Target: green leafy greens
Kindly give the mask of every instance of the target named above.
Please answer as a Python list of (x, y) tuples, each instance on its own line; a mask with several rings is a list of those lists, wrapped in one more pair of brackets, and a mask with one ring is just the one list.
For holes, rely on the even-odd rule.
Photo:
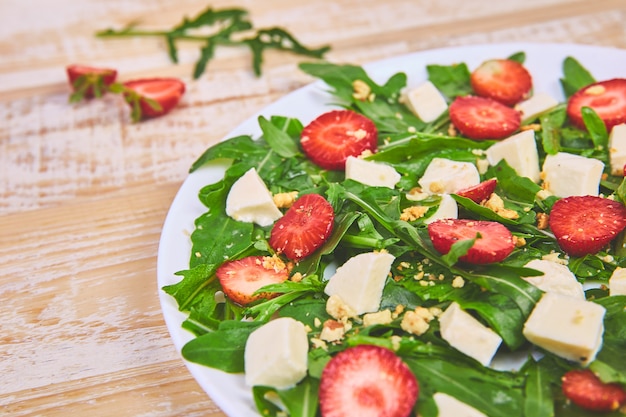
[[(264, 51), (270, 49), (280, 50), (315, 58), (322, 58), (330, 49), (329, 45), (314, 49), (309, 48), (300, 43), (295, 37), (284, 29), (279, 27), (266, 28), (255, 30), (246, 10), (237, 8), (227, 9), (214, 9), (209, 7), (191, 19), (186, 17), (176, 26), (168, 30), (140, 30), (134, 22), (120, 30), (110, 28), (96, 32), (96, 36), (103, 38), (122, 37), (163, 37), (166, 43), (170, 60), (175, 63), (179, 63), (177, 41), (189, 41), (201, 43), (200, 55), (194, 67), (193, 78), (197, 79), (205, 72), (208, 64), (214, 57), (217, 46), (244, 46), (249, 48), (252, 53), (252, 62), (254, 73), (260, 77)], [(254, 30), (253, 36), (244, 37), (249, 33)]]

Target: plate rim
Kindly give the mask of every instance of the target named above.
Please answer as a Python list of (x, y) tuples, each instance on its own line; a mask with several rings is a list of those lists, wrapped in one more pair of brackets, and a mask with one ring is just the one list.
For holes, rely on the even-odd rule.
[[(161, 287), (178, 281), (170, 267), (166, 268), (167, 251), (171, 243), (168, 239), (176, 222), (173, 217), (177, 214), (178, 207), (191, 191), (197, 189), (194, 197), (199, 207), (203, 207), (196, 196), (201, 184), (209, 184), (204, 177), (216, 166), (210, 165), (187, 175), (174, 197), (163, 222), (157, 252), (157, 288), (161, 311), (169, 333), (178, 354), (198, 384), (218, 407), (228, 416), (247, 417), (261, 417), (252, 403), (248, 403), (246, 408), (221, 395), (222, 390), (218, 389), (218, 384), (205, 384), (206, 377), (229, 378), (236, 377), (243, 380), (243, 376), (230, 374), (187, 361), (182, 357), (181, 350), (185, 341), (194, 337), (191, 333), (181, 327), (182, 321), (187, 316), (175, 307), (175, 302), (171, 296), (163, 291)], [(451, 54), (460, 51), (462, 56), (475, 51), (480, 60), (498, 57), (499, 51), (526, 52), (526, 58), (532, 57), (531, 53), (553, 50), (558, 50), (561, 62), (566, 55), (571, 55), (578, 59), (576, 53), (592, 54), (597, 53), (605, 54), (616, 53), (619, 59), (626, 63), (626, 50), (615, 46), (586, 44), (567, 42), (496, 42), (467, 45), (451, 45), (405, 53), (358, 65), (363, 67), (375, 81), (381, 82), (380, 78), (389, 73), (389, 69), (381, 70), (398, 62), (405, 62), (412, 59), (420, 60), (441, 55), (449, 57), (445, 62), (438, 61), (426, 62), (425, 64), (446, 64)], [(315, 80), (288, 93), (264, 107), (243, 121), (216, 143), (241, 134), (257, 135), (261, 133), (257, 120), (259, 116), (269, 117), (274, 114), (272, 109), (276, 108), (300, 95), (312, 94), (318, 98), (324, 97), (331, 98), (330, 94), (324, 92), (325, 83), (320, 80)], [(322, 107), (329, 109), (337, 107), (323, 102)], [(407, 68), (398, 68), (393, 72), (407, 72)], [(468, 62), (467, 57), (462, 57), (456, 62)], [(563, 50), (573, 50), (573, 54), (564, 54)], [(489, 51), (494, 51), (492, 56), (484, 55)], [(425, 69), (425, 65), (420, 63), (420, 69)], [(195, 217), (185, 220), (195, 222)], [(188, 249), (187, 264), (191, 254)], [(247, 388), (251, 400), (251, 388)], [(182, 231), (191, 233), (193, 229)], [(342, 64), (352, 64), (347, 61)], [(583, 63), (588, 69), (588, 64)]]

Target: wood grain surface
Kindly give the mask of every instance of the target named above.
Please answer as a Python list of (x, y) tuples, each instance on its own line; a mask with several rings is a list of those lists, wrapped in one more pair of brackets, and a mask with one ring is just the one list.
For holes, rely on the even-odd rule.
[[(160, 309), (156, 279), (156, 255), (161, 228), (171, 202), (193, 161), (210, 145), (215, 143), (241, 122), (280, 97), (312, 81), (296, 67), (303, 58), (274, 51), (266, 55), (261, 78), (252, 73), (250, 52), (241, 48), (221, 48), (203, 76), (197, 80), (190, 78), (199, 47), (189, 42), (181, 44), (180, 64), (170, 63), (162, 40), (151, 38), (103, 39), (93, 36), (96, 30), (139, 22), (147, 28), (169, 28), (206, 8), (240, 7), (248, 10), (256, 27), (283, 26), (309, 46), (332, 45), (328, 60), (360, 64), (400, 54), (438, 47), (514, 41), (569, 42), (626, 48), (626, 3), (622, 0), (573, 1), (569, 0), (388, 0), (266, 0), (262, 1), (128, 0), (0, 0), (0, 376), (0, 415), (21, 416), (224, 416), (189, 374), (170, 340)], [(114, 96), (77, 104), (68, 104), (69, 89), (64, 69), (70, 62), (118, 68), (121, 80), (151, 76), (179, 76), (188, 87), (181, 104), (168, 116), (132, 124), (126, 104)]]

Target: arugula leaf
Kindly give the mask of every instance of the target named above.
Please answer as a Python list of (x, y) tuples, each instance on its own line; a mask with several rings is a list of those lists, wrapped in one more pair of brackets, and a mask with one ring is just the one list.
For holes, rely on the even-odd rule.
[(263, 132), (264, 138), (275, 152), (282, 157), (287, 158), (293, 157), (299, 153), (299, 150), (297, 145), (288, 133), (280, 129), (262, 116), (259, 116), (258, 121)]
[(566, 57), (563, 63), (563, 76), (560, 80), (561, 85), (566, 98), (568, 98), (582, 88), (595, 82), (595, 80), (591, 74), (573, 57)]
[(554, 417), (554, 400), (552, 395), (550, 381), (555, 378), (550, 376), (550, 370), (543, 366), (541, 362), (535, 362), (531, 357), (526, 368), (526, 382), (524, 390), (525, 397), (524, 404), (524, 415), (536, 417)]
[(470, 71), (465, 63), (450, 65), (427, 65), (426, 68), (428, 75), (428, 79), (451, 101), (456, 97), (471, 94), (473, 90), (470, 83)]
[(545, 114), (540, 117), (541, 133), (541, 139), (542, 147), (546, 154), (554, 155), (560, 151), (560, 131), (566, 120), (566, 111), (565, 106), (561, 105), (547, 114)]
[(317, 412), (319, 401), (318, 397), (319, 385), (319, 379), (310, 377), (306, 377), (303, 381), (299, 382), (295, 387), (290, 389), (277, 391), (279, 397), (289, 412), (289, 417), (315, 417)]
[(515, 61), (521, 64), (522, 64), (525, 62), (526, 56), (525, 52), (521, 51), (518, 52), (513, 54), (508, 57), (507, 59)]
[[(161, 37), (165, 39), (170, 60), (174, 63), (178, 63), (178, 49), (176, 44), (178, 40), (199, 42), (203, 44), (201, 48), (199, 57), (194, 67), (193, 78), (197, 79), (205, 72), (208, 64), (215, 56), (215, 51), (218, 46), (246, 46), (252, 51), (252, 64), (255, 75), (260, 76), (263, 57), (263, 52), (267, 49), (276, 49), (314, 58), (322, 58), (330, 49), (329, 45), (313, 49), (304, 46), (291, 34), (284, 29), (277, 27), (256, 30), (252, 37), (241, 39), (238, 35), (253, 29), (253, 24), (247, 19), (248, 11), (239, 8), (223, 9), (215, 10), (210, 6), (193, 18), (184, 17), (180, 23), (170, 30), (139, 30), (134, 23), (117, 31), (111, 28), (96, 32), (96, 36), (101, 38), (124, 37)], [(208, 28), (215, 32), (209, 35), (198, 35), (198, 30)]]
[[(594, 144), (597, 149), (607, 149), (609, 136), (605, 123), (591, 107), (582, 107), (581, 111), (584, 124), (588, 131)], [(605, 160), (608, 161), (608, 154)]]

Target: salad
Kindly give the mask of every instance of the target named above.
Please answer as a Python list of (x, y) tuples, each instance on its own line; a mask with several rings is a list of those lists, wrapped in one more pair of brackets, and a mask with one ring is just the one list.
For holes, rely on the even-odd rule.
[[(521, 75), (513, 77), (516, 91), (505, 98), (488, 96), (471, 78), (490, 78), (494, 65), (505, 66), (506, 74), (524, 65), (524, 52), (506, 57), (493, 57), (488, 66), (470, 69), (466, 64), (428, 66), (429, 80), (446, 101), (442, 113), (418, 118), (420, 100), (411, 101), (404, 74), (400, 73), (377, 85), (362, 68), (350, 65), (302, 64), (302, 70), (325, 81), (343, 110), (328, 112), (306, 126), (290, 117), (258, 118), (263, 137), (236, 136), (207, 150), (191, 169), (226, 158), (231, 161), (222, 179), (201, 189), (199, 197), (208, 210), (195, 221), (189, 268), (179, 272), (181, 281), (163, 288), (189, 316), (182, 326), (196, 336), (181, 351), (187, 360), (231, 373), (242, 373), (250, 364), (268, 342), (246, 347), (248, 340), (272, 340), (271, 349), (289, 359), (271, 366), (280, 376), (263, 369), (249, 383), (260, 415), (340, 415), (344, 406), (353, 412), (361, 406), (352, 394), (356, 381), (368, 382), (359, 388), (375, 407), (390, 407), (389, 415), (437, 416), (459, 407), (488, 416), (619, 415), (625, 400), (626, 371), (622, 355), (626, 342), (626, 297), (612, 293), (609, 283), (626, 265), (623, 228), (626, 191), (622, 174), (611, 165), (610, 132), (626, 120), (613, 119), (587, 103), (571, 114), (566, 103), (556, 103), (525, 120), (513, 106), (538, 95)], [(559, 291), (540, 286), (536, 280), (550, 274), (541, 268), (566, 269), (576, 283), (592, 283), (581, 297), (564, 296), (585, 309), (584, 321), (601, 334), (601, 342), (573, 356), (542, 340), (541, 325), (550, 314), (531, 320), (537, 307), (563, 306), (562, 295), (546, 297)], [(587, 187), (595, 161), (603, 164), (596, 196), (555, 195), (551, 187), (570, 184), (544, 164), (563, 152), (590, 166), (579, 185)], [(515, 152), (505, 146), (502, 159), (489, 161), (491, 148), (531, 137), (535, 142), (540, 176), (513, 168)], [(333, 124), (350, 125), (350, 145), (342, 167), (315, 137)], [(571, 56), (563, 62), (563, 95), (570, 98), (597, 80)], [(613, 219), (612, 232), (593, 226), (595, 248), (586, 238), (572, 239), (581, 218), (570, 214), (602, 213)], [(479, 175), (448, 191), (444, 175), (471, 165)], [(471, 328), (473, 334), (488, 334), (488, 341), (474, 349), (453, 336), (455, 329)], [(302, 347), (286, 347), (282, 335), (305, 335), (305, 370), (301, 369)], [(260, 198), (253, 198), (259, 180), (279, 202), (272, 200), (277, 213)], [(483, 111), (501, 119), (498, 123), (477, 123), (475, 108), (487, 102)], [(496, 366), (501, 355), (521, 358), (518, 365), (507, 370)], [(240, 278), (257, 274), (262, 267), (260, 288)], [(372, 382), (376, 369), (391, 376), (387, 383)], [(359, 277), (368, 290), (361, 298), (349, 294), (357, 291)], [(623, 98), (624, 90), (603, 86)], [(313, 221), (302, 221), (303, 210)]]

